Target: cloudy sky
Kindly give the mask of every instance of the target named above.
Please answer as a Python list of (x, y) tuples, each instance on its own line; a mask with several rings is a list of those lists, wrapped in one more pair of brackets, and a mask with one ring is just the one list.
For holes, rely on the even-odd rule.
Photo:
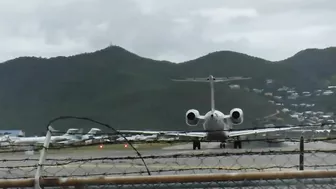
[(111, 44), (117, 45), (143, 56), (158, 59), (164, 59), (179, 62), (199, 57), (213, 51), (222, 50), (232, 50), (271, 60), (282, 60), (305, 48), (323, 48), (336, 45), (336, 21), (336, 0), (213, 0), (56, 0), (0, 0), (0, 62), (20, 56), (37, 56), (46, 57), (62, 55), (66, 56), (84, 52), (94, 51), (105, 47)]

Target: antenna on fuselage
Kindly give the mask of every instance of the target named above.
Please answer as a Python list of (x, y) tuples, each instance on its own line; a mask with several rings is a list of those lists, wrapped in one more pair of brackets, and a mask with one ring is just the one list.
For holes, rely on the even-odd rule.
[(172, 81), (187, 82), (205, 82), (210, 83), (211, 97), (211, 110), (212, 112), (215, 111), (215, 105), (214, 88), (214, 83), (217, 82), (225, 82), (237, 80), (242, 80), (251, 79), (251, 77), (242, 77), (238, 76), (232, 77), (215, 77), (211, 75), (208, 76), (210, 77), (202, 78), (195, 78), (177, 79), (172, 79)]

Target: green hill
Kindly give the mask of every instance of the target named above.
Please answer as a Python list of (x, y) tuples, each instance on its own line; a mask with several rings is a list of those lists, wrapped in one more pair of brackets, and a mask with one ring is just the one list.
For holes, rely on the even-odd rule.
[[(265, 79), (274, 79), (277, 86), (287, 85), (296, 87), (301, 90), (313, 89), (325, 84), (325, 80), (333, 77), (336, 70), (333, 64), (336, 57), (333, 48), (301, 52), (283, 61), (273, 62), (230, 51), (223, 51), (211, 53), (197, 59), (177, 64), (165, 61), (158, 61), (141, 57), (122, 48), (115, 46), (110, 47), (91, 53), (87, 53), (66, 57), (44, 58), (22, 57), (0, 64), (0, 116), (0, 129), (24, 129), (28, 135), (39, 134), (45, 130), (45, 125), (50, 119), (62, 115), (88, 116), (110, 124), (116, 128), (123, 129), (152, 129), (175, 130), (200, 129), (187, 127), (184, 120), (185, 112), (191, 108), (196, 108), (203, 114), (210, 109), (210, 92), (208, 84), (192, 83), (176, 83), (169, 80), (173, 78), (196, 77), (205, 77), (211, 74), (215, 76), (251, 76), (253, 80), (235, 82), (243, 86), (262, 88), (265, 84)], [(243, 90), (230, 90), (227, 84), (216, 84), (216, 108), (227, 114), (232, 108), (239, 107), (244, 110), (245, 122), (241, 127), (249, 127), (255, 119), (271, 114), (276, 111), (276, 107), (268, 102), (265, 97)], [(95, 126), (85, 122), (68, 121), (56, 123), (55, 128), (63, 130), (70, 127), (81, 127), (86, 129)], [(303, 64), (308, 60), (307, 66)]]

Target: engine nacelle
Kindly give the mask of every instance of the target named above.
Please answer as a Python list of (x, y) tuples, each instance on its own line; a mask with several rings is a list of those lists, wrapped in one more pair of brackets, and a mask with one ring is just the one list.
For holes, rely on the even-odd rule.
[(230, 116), (230, 118), (232, 123), (236, 125), (238, 125), (242, 123), (243, 123), (243, 113), (242, 109), (238, 108), (235, 108), (231, 110), (230, 113), (231, 118)]
[(199, 121), (199, 118), (198, 118), (200, 114), (198, 113), (200, 112), (194, 109), (191, 109), (187, 111), (186, 114), (186, 124), (190, 126), (197, 126)]

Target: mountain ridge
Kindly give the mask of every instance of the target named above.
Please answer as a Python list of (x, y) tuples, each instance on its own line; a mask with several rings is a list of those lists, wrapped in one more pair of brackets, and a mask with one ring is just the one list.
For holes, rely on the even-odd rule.
[[(8, 61), (0, 65), (0, 88), (4, 89), (0, 94), (0, 128), (23, 128), (27, 134), (38, 134), (45, 130), (45, 125), (50, 119), (63, 115), (86, 116), (111, 124), (117, 128), (132, 129), (182, 130), (195, 129), (185, 126), (184, 115), (188, 109), (195, 108), (203, 114), (209, 110), (210, 102), (210, 93), (208, 85), (189, 83), (175, 83), (170, 80), (174, 78), (195, 77), (206, 77), (211, 74), (218, 77), (225, 76), (242, 76), (253, 77), (250, 81), (232, 82), (241, 85), (241, 89), (231, 91), (227, 84), (216, 84), (216, 107), (227, 114), (231, 108), (241, 107), (244, 111), (246, 116), (245, 123), (241, 127), (250, 127), (254, 120), (274, 113), (279, 108), (269, 103), (265, 96), (256, 94), (244, 89), (265, 88), (265, 79), (273, 79), (276, 83), (266, 90), (275, 91), (279, 87), (284, 86), (295, 87), (302, 91), (307, 89), (312, 90), (323, 85), (336, 72), (336, 68), (332, 63), (335, 55), (332, 50), (327, 50), (324, 61), (327, 66), (319, 69), (302, 66), (300, 62), (305, 62), (305, 56), (278, 64), (271, 64), (266, 60), (240, 53), (225, 51), (225, 53), (215, 52), (184, 63), (175, 63), (167, 61), (159, 61), (137, 55), (121, 47), (110, 46), (90, 53), (82, 53), (66, 57), (62, 56), (47, 58), (32, 58), (22, 57)], [(56, 129), (65, 130), (70, 127), (81, 127), (87, 129), (96, 125), (75, 121), (56, 123)], [(315, 64), (318, 55), (314, 54), (310, 64)], [(285, 117), (286, 122), (292, 121)], [(330, 105), (329, 109), (333, 109), (333, 105)], [(324, 76), (324, 72), (330, 74)]]
[(196, 58), (187, 60), (186, 61), (176, 62), (171, 61), (167, 60), (159, 60), (152, 58), (150, 58), (143, 56), (137, 54), (120, 46), (114, 45), (108, 45), (110, 46), (93, 51), (79, 53), (73, 54), (75, 55), (64, 56), (60, 55), (60, 56), (45, 57), (29, 56), (22, 56), (4, 61), (0, 63), (0, 65), (4, 63), (9, 63), (15, 60), (15, 61), (18, 60), (28, 58), (47, 60), (58, 58), (69, 58), (84, 55), (88, 55), (101, 52), (105, 52), (110, 49), (117, 49), (126, 53), (128, 53), (131, 55), (136, 56), (139, 58), (161, 62), (164, 62), (178, 64), (187, 63), (191, 61), (193, 61), (204, 58), (204, 57), (211, 56), (215, 54), (222, 54), (223, 56), (223, 53), (229, 54), (233, 54), (246, 56), (250, 58), (253, 58), (270, 63), (281, 63), (291, 58), (299, 56), (308, 52), (311, 53), (312, 51), (319, 52), (326, 50), (332, 50), (336, 51), (336, 47), (334, 46), (327, 47), (323, 48), (307, 48), (299, 51), (291, 56), (289, 56), (283, 59), (275, 61), (267, 60), (267, 59), (241, 52), (228, 50), (219, 50), (211, 52), (206, 53)]

